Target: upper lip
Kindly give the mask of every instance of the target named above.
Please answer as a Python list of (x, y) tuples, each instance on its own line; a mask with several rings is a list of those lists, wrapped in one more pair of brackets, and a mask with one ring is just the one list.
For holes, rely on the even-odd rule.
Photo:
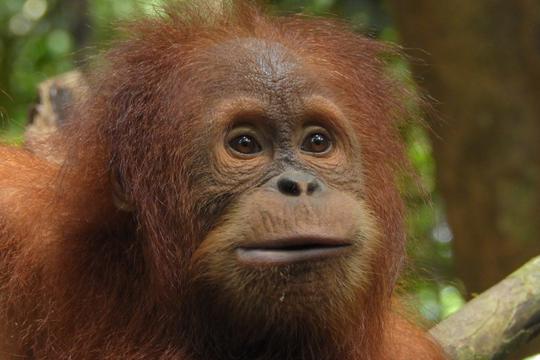
[(308, 261), (321, 260), (325, 258), (332, 257), (342, 254), (351, 244), (351, 241), (343, 238), (329, 236), (311, 235), (299, 235), (297, 236), (291, 236), (266, 239), (262, 241), (256, 241), (241, 246), (236, 249), (237, 256), (240, 261), (249, 264), (272, 265), (288, 264), (292, 263)]

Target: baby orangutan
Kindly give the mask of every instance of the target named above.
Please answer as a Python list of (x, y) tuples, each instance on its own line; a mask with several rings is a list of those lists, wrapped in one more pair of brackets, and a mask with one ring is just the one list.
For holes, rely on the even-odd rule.
[(396, 172), (405, 160), (396, 125), (405, 112), (402, 89), (385, 77), (381, 56), (388, 48), (354, 33), (332, 20), (269, 16), (248, 1), (234, 1), (217, 16), (215, 7), (193, 0), (168, 5), (160, 16), (131, 22), (125, 28), (125, 34), (88, 75), (90, 88), (73, 112), (68, 125), (47, 141), (66, 157), (60, 165), (19, 148), (0, 146), (0, 359), (344, 360), (411, 359), (444, 359), (436, 343), (392, 311), (393, 290), (404, 255), (403, 205), (396, 187)]

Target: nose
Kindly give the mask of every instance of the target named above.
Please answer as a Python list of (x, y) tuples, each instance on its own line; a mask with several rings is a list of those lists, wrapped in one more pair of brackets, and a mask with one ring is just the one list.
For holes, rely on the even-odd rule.
[(279, 176), (277, 180), (277, 189), (283, 194), (289, 196), (299, 196), (303, 194), (312, 195), (317, 193), (323, 190), (323, 184), (314, 176), (308, 173), (300, 171), (287, 171)]

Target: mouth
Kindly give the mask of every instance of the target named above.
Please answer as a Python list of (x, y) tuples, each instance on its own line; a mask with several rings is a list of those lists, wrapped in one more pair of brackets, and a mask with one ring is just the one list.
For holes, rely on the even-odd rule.
[(299, 236), (297, 237), (292, 237), (267, 240), (242, 246), (236, 249), (236, 256), (240, 262), (250, 265), (262, 265), (270, 266), (285, 265), (302, 262), (309, 262), (318, 261), (339, 256), (344, 254), (350, 250), (351, 246), (351, 242), (345, 239), (328, 237)]

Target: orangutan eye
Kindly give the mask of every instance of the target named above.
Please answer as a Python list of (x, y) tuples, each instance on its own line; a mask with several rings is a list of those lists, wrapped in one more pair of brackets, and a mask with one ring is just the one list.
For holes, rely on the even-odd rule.
[(251, 155), (259, 153), (262, 151), (262, 148), (258, 141), (252, 136), (244, 134), (234, 138), (229, 141), (230, 148), (237, 152), (241, 154), (247, 155)]
[(311, 132), (303, 141), (301, 147), (303, 151), (311, 153), (316, 153), (318, 154), (326, 152), (332, 147), (332, 143), (329, 137), (325, 133), (321, 132)]

